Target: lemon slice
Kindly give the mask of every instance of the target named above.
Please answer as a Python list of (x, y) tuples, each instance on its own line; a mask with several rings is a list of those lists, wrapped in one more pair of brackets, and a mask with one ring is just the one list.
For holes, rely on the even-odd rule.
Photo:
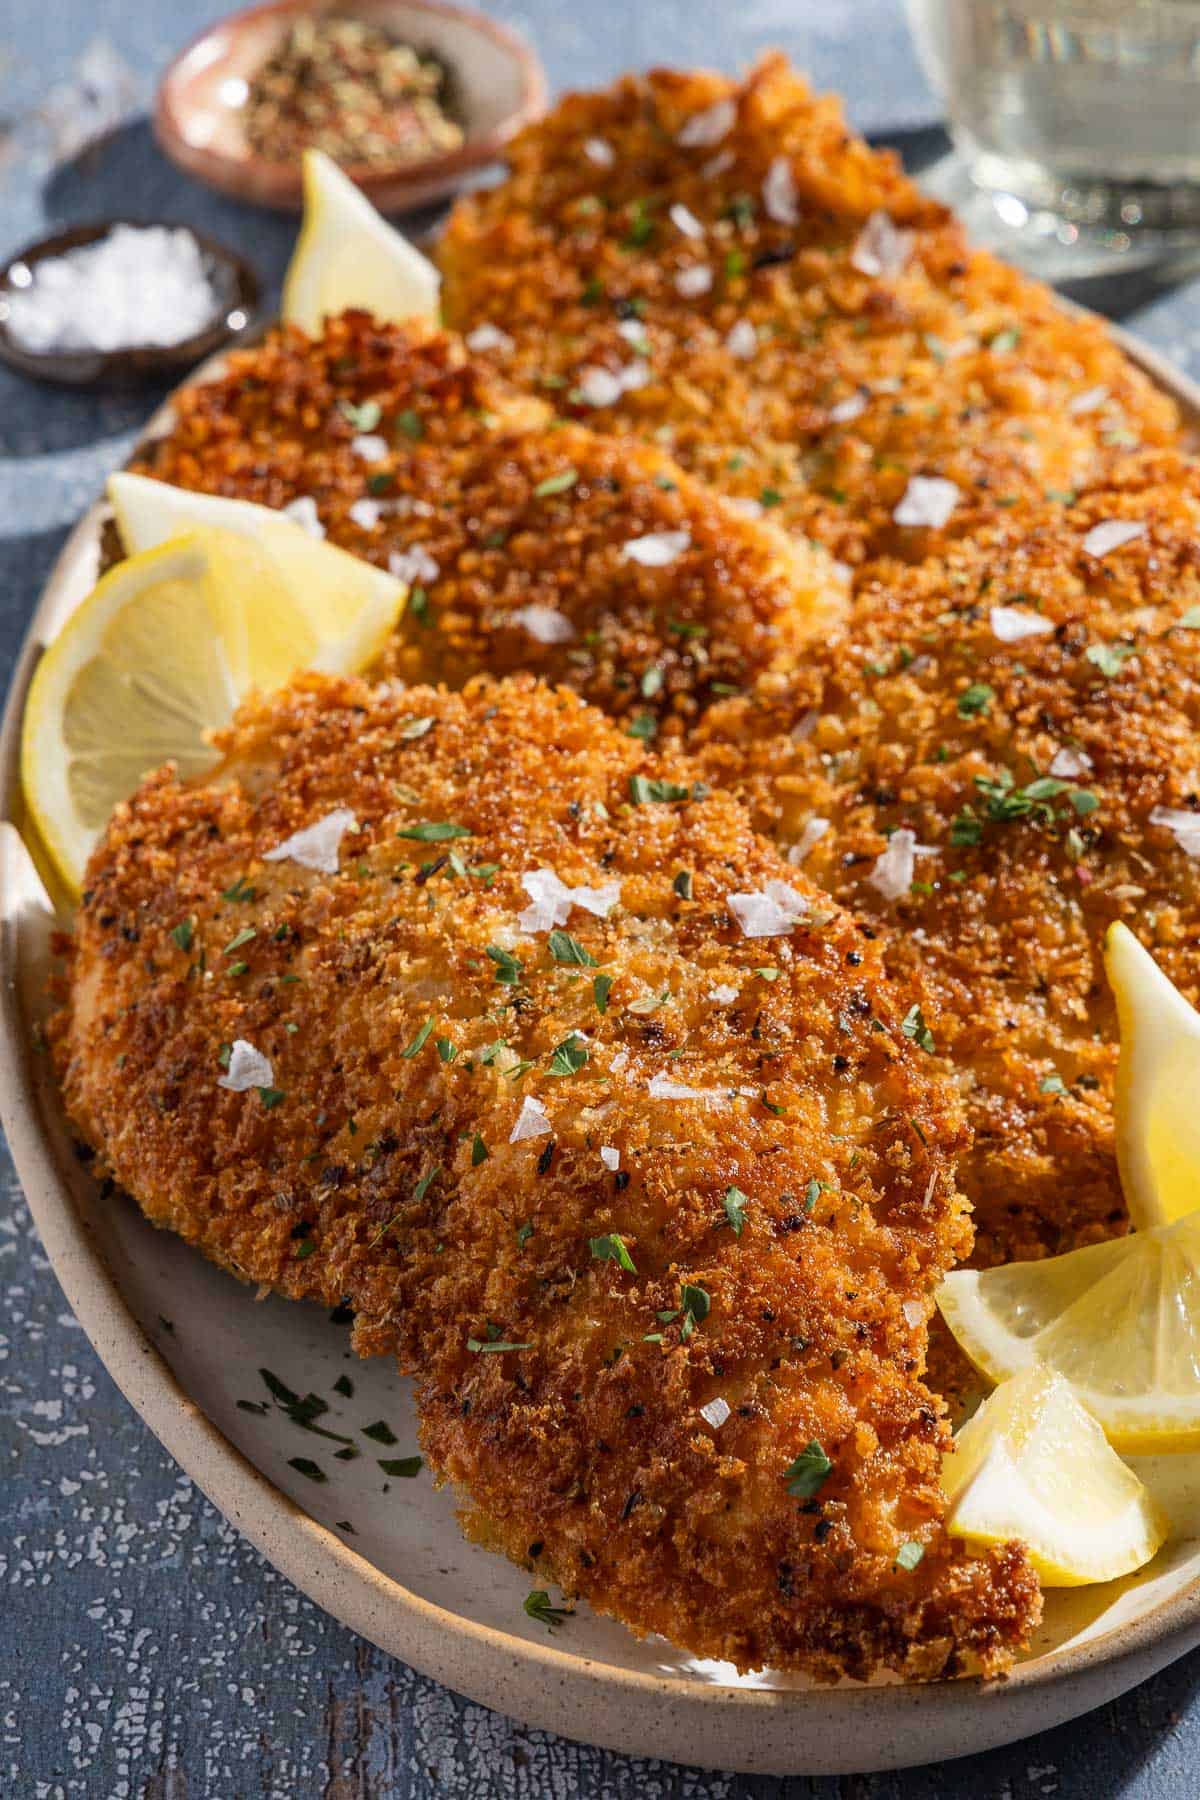
[(938, 1305), (952, 1333), (973, 1363), (993, 1381), (1000, 1382), (1038, 1361), (1066, 1377), (1116, 1449), (1131, 1453), (1200, 1449), (1200, 1212), (1182, 1220), (1055, 1258), (981, 1271), (957, 1270), (946, 1277), (937, 1293)]
[(1200, 1205), (1200, 1016), (1178, 991), (1127, 927), (1117, 922), (1109, 929), (1105, 944), (1106, 970), (1117, 1004), (1120, 1027), (1120, 1051), (1115, 1090), (1115, 1143), (1123, 1188), (1131, 1219), (1140, 1228), (1177, 1220)]
[(1167, 1522), (1145, 1487), (1109, 1446), (1103, 1432), (1060, 1375), (1035, 1364), (999, 1386), (957, 1436), (943, 1466), (943, 1481), (950, 1503), (946, 1529), (979, 1547), (1022, 1540), (1043, 1583), (1049, 1586), (1073, 1586), (1116, 1579), (1146, 1564), (1167, 1538)]
[(353, 308), (364, 309), (383, 322), (400, 322), (415, 318), (437, 323), (440, 309), (440, 275), (433, 265), (374, 209), (355, 185), (325, 153), (310, 149), (303, 156), (304, 210), (301, 232), (284, 281), (282, 309), (284, 319), (313, 335), (319, 334), (325, 317)]
[(298, 668), (309, 667), (333, 674), (361, 669), (376, 658), (397, 623), (408, 589), (392, 576), (312, 535), (282, 512), (247, 502), (185, 490), (140, 475), (117, 473), (106, 486), (124, 549), (137, 554), (187, 532), (219, 530), (267, 553), (305, 623), (301, 640), (294, 639), (294, 618), (282, 629), (267, 606), (239, 608), (239, 615), (252, 640), (241, 647), (231, 644), (234, 674), (241, 692), (252, 685), (265, 689), (280, 685)]
[[(147, 772), (172, 760), (184, 777), (200, 773), (215, 761), (209, 734), (227, 723), (250, 688), (269, 689), (305, 666), (349, 673), (361, 665), (364, 633), (345, 628), (341, 593), (327, 618), (321, 614), (318, 577), (298, 589), (293, 566), (275, 556), (269, 543), (210, 525), (122, 561), (102, 579), (45, 651), (32, 679), (23, 721), (21, 776), (26, 813), (59, 881), (71, 895), (79, 891), (90, 851), (118, 801), (130, 795)], [(347, 556), (371, 595), (374, 570)], [(393, 619), (403, 599), (404, 587), (393, 581)]]

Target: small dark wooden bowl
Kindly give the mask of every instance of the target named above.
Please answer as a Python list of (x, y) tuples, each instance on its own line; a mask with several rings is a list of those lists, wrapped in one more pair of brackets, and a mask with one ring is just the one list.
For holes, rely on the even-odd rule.
[(252, 325), (259, 300), (259, 282), (251, 266), (232, 250), (190, 226), (183, 226), (197, 241), (205, 257), (216, 300), (212, 323), (190, 338), (169, 346), (138, 346), (111, 352), (90, 350), (31, 352), (9, 330), (7, 296), (27, 284), (28, 273), (42, 260), (103, 239), (116, 225), (126, 224), (141, 228), (162, 223), (171, 229), (180, 228), (171, 222), (110, 219), (92, 224), (74, 227), (25, 248), (0, 268), (0, 359), (22, 374), (43, 381), (72, 386), (129, 385), (181, 376), (196, 364), (245, 332)]
[(453, 74), (466, 141), (459, 149), (413, 162), (348, 164), (344, 171), (381, 212), (398, 213), (446, 198), (478, 171), (500, 158), (511, 136), (545, 112), (547, 92), (540, 58), (518, 35), (485, 14), (438, 0), (274, 0), (232, 15), (203, 33), (175, 58), (163, 76), (156, 98), (153, 127), (160, 146), (179, 168), (235, 199), (295, 213), (303, 206), (300, 160), (275, 162), (252, 151), (245, 141), (240, 111), (249, 81), (296, 18), (330, 13), (377, 25), (398, 39), (436, 56)]

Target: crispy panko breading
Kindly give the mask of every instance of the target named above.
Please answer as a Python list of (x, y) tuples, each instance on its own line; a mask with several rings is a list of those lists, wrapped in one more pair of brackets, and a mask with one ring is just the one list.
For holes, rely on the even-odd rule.
[(166, 482), (279, 507), (309, 497), (330, 540), (412, 582), (415, 596), (385, 661), (385, 670), (410, 681), (461, 683), (480, 672), (501, 675), (528, 667), (647, 729), (683, 733), (710, 702), (770, 670), (791, 668), (804, 644), (830, 627), (844, 606), (846, 590), (825, 554), (703, 488), (652, 446), (552, 424), (542, 403), (520, 399), (450, 337), (375, 325), (365, 313), (348, 313), (312, 342), (292, 327), (231, 358), (227, 375), (177, 396), (174, 425), (134, 466)]
[(1122, 356), (1099, 321), (1069, 313), (1048, 289), (968, 245), (958, 222), (905, 178), (892, 153), (873, 151), (848, 131), (836, 100), (816, 97), (777, 55), (740, 83), (712, 74), (662, 71), (625, 78), (605, 92), (572, 95), (510, 146), (511, 176), (497, 188), (459, 200), (438, 246), (447, 320), (464, 332), (490, 325), (488, 360), (530, 391), (551, 390), (558, 405), (598, 429), (646, 434), (719, 491), (749, 497), (852, 564), (875, 552), (924, 556), (942, 534), (893, 517), (915, 475), (953, 482), (960, 492), (949, 530), (964, 533), (997, 505), (1077, 488), (1136, 443), (1161, 447), (1177, 437), (1175, 406)]
[(701, 757), (709, 777), (743, 793), (764, 830), (804, 848), (804, 871), (883, 933), (891, 969), (918, 988), (933, 1037), (965, 1083), (975, 1142), (959, 1166), (976, 1218), (978, 1260), (988, 1263), (1057, 1253), (1125, 1230), (1126, 1218), (1112, 1142), (1112, 1098), (1119, 1032), (1102, 962), (1102, 937), (1113, 919), (1127, 921), (1190, 1000), (1200, 1001), (1196, 956), (1200, 924), (1200, 467), (1167, 453), (1130, 460), (1116, 483), (1090, 492), (1068, 509), (1045, 506), (998, 511), (989, 526), (917, 568), (881, 563), (864, 575), (847, 629), (789, 680), (765, 680), (754, 698), (728, 701), (705, 721)]
[[(938, 1470), (947, 1435), (940, 1405), (921, 1381), (931, 1290), (971, 1235), (952, 1171), (963, 1138), (957, 1097), (905, 1025), (907, 999), (884, 978), (877, 944), (761, 839), (729, 796), (696, 794), (687, 764), (665, 764), (572, 695), (522, 680), (447, 691), (308, 679), (244, 715), (226, 737), (222, 771), (193, 786), (160, 772), (117, 812), (90, 865), (55, 1046), (69, 1112), (102, 1167), (145, 1211), (248, 1280), (355, 1309), (358, 1348), (393, 1351), (418, 1378), (422, 1439), (432, 1465), (474, 1508), (476, 1532), (627, 1622), (706, 1655), (864, 1677), (882, 1666), (931, 1677), (971, 1654), (996, 1669), (1037, 1618), (1037, 1583), (1017, 1545), (973, 1559), (946, 1538)], [(331, 875), (268, 854), (340, 808), (354, 814)]]

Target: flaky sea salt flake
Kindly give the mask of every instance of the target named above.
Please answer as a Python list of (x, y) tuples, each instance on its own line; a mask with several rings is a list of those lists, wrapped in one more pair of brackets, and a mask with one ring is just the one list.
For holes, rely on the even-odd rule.
[(695, 264), (678, 271), (674, 279), (675, 289), (680, 296), (686, 298), (698, 298), (709, 292), (713, 284), (713, 274), (710, 266), (702, 264)]
[(692, 539), (687, 529), (651, 533), (626, 541), (622, 550), (622, 559), (632, 561), (646, 567), (664, 567), (674, 562), (690, 548)]
[(474, 353), (484, 352), (493, 350), (507, 352), (513, 348), (514, 340), (506, 333), (490, 322), (483, 322), (467, 334), (465, 340), (466, 347)]
[(955, 482), (941, 477), (911, 476), (905, 491), (893, 514), (894, 522), (905, 527), (926, 527), (938, 530), (944, 527), (956, 508), (961, 497), (961, 491)]
[(540, 603), (530, 603), (515, 610), (511, 616), (514, 623), (521, 627), (537, 642), (544, 645), (560, 644), (571, 641), (576, 635), (575, 628), (569, 619), (555, 608)]
[(1055, 628), (1053, 622), (1039, 614), (1021, 608), (1002, 605), (991, 607), (989, 617), (992, 634), (1001, 642), (1012, 643), (1036, 636), (1050, 634)]
[(808, 902), (796, 889), (776, 878), (767, 882), (762, 890), (726, 895), (726, 903), (746, 938), (755, 938), (790, 934), (796, 922), (808, 912)]
[(257, 1088), (272, 1088), (274, 1084), (274, 1075), (271, 1061), (245, 1039), (237, 1039), (232, 1044), (226, 1073), (218, 1078), (217, 1087), (233, 1092), (244, 1092)]
[(755, 355), (758, 347), (758, 336), (756, 328), (749, 320), (741, 319), (733, 325), (726, 337), (726, 347), (732, 356), (741, 360), (748, 360)]
[(1146, 534), (1147, 526), (1142, 522), (1114, 519), (1101, 521), (1092, 527), (1083, 538), (1081, 548), (1088, 554), (1099, 559)]
[(388, 571), (397, 579), (411, 586), (418, 584), (427, 586), (436, 581), (440, 573), (440, 566), (424, 546), (418, 542), (405, 551), (392, 552), (388, 560)]
[(509, 1143), (517, 1143), (525, 1140), (553, 1134), (553, 1129), (547, 1117), (545, 1108), (542, 1102), (530, 1096), (526, 1096), (523, 1100), (521, 1109), (510, 1135)]
[(264, 854), (264, 862), (290, 861), (317, 872), (333, 875), (338, 870), (340, 844), (344, 835), (356, 827), (356, 815), (348, 808), (338, 807), (308, 826), (295, 833)]
[(876, 210), (868, 218), (851, 252), (851, 264), (857, 271), (873, 278), (892, 278), (902, 273), (910, 258), (913, 245), (913, 233), (897, 227), (886, 212)]
[(282, 513), (313, 537), (320, 539), (325, 537), (325, 528), (320, 519), (315, 499), (311, 496), (305, 495), (297, 497), (280, 509)]
[(1186, 810), (1157, 806), (1149, 814), (1149, 822), (1153, 825), (1161, 826), (1171, 831), (1179, 848), (1190, 857), (1200, 857), (1200, 815)]
[(676, 142), (684, 148), (711, 148), (723, 141), (737, 121), (737, 103), (731, 99), (722, 99), (708, 107), (691, 115), (678, 132)]
[(684, 236), (694, 239), (702, 239), (706, 233), (702, 223), (688, 207), (679, 201), (670, 206), (668, 215), (671, 221)]
[(795, 180), (791, 164), (787, 156), (777, 156), (772, 161), (762, 185), (763, 204), (768, 217), (776, 223), (788, 226), (795, 226), (800, 218)]

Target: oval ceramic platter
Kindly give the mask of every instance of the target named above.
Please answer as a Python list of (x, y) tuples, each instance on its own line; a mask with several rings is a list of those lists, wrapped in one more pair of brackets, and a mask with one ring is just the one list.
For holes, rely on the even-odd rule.
[[(1047, 1729), (1118, 1695), (1200, 1642), (1200, 1456), (1138, 1464), (1178, 1523), (1178, 1534), (1144, 1572), (1112, 1585), (1050, 1592), (1038, 1641), (1006, 1682), (818, 1686), (771, 1670), (740, 1679), (730, 1665), (697, 1661), (660, 1639), (637, 1640), (622, 1627), (581, 1609), (554, 1634), (522, 1612), (530, 1581), (522, 1571), (461, 1537), (451, 1493), (435, 1489), (428, 1472), (389, 1477), (379, 1460), (412, 1457), (418, 1450), (411, 1392), (386, 1358), (363, 1364), (349, 1353), (347, 1329), (319, 1310), (255, 1296), (166, 1233), (154, 1230), (127, 1199), (103, 1197), (74, 1152), (39, 1038), (55, 911), (19, 833), (18, 750), (24, 696), (40, 650), (96, 580), (105, 507), (96, 504), (69, 537), (33, 618), (0, 727), (0, 1054), (0, 1117), (50, 1260), (81, 1324), (123, 1393), (188, 1474), (274, 1565), (336, 1618), (419, 1670), (526, 1723), (627, 1752), (725, 1769), (778, 1774), (866, 1772), (963, 1756)], [(259, 1371), (300, 1397), (314, 1392), (330, 1403), (316, 1423), (358, 1445), (357, 1459), (337, 1461), (341, 1443), (298, 1426)], [(1200, 390), (1134, 342), (1124, 346), (1200, 425)], [(363, 1436), (363, 1428), (384, 1420), (396, 1443)], [(304, 1473), (315, 1461), (327, 1479)]]

